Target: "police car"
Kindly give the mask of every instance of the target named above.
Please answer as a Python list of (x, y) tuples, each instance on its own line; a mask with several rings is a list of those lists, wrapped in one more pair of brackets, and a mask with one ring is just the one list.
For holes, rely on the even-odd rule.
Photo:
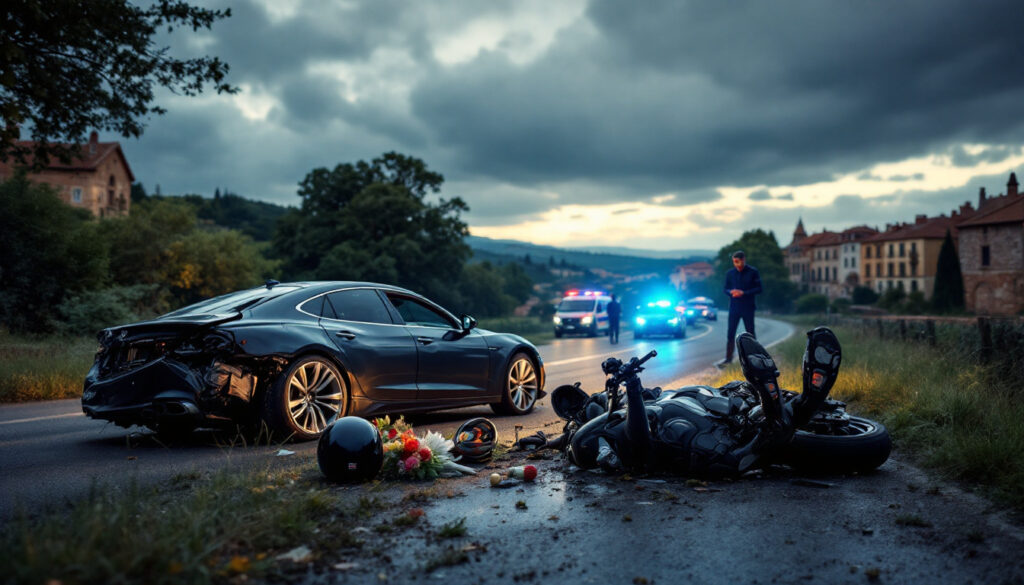
[(678, 338), (685, 338), (687, 323), (685, 316), (681, 315), (669, 300), (665, 299), (646, 303), (645, 305), (638, 305), (634, 314), (633, 335), (636, 340), (654, 335), (668, 335)]
[(553, 318), (554, 334), (557, 339), (566, 334), (581, 334), (592, 337), (602, 334), (607, 334), (609, 326), (607, 307), (612, 298), (602, 291), (586, 290), (569, 290), (565, 295), (556, 308), (556, 313)]
[(717, 321), (717, 308), (714, 301), (706, 297), (701, 296), (690, 299), (685, 304), (687, 311), (692, 310), (697, 317), (701, 317), (711, 321)]

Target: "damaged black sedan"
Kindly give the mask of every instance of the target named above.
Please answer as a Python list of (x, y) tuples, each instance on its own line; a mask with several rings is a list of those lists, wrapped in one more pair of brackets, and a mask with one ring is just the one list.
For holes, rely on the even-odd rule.
[(333, 419), (346, 415), (372, 416), (488, 404), (499, 414), (527, 414), (544, 394), (544, 365), (536, 348), (522, 337), (478, 329), (472, 316), (455, 317), (444, 308), (411, 291), (387, 285), (355, 282), (310, 282), (281, 284), (269, 280), (266, 286), (224, 295), (183, 308), (149, 321), (105, 329), (99, 333), (100, 348), (85, 381), (82, 403), (85, 415), (125, 426), (140, 425), (175, 435), (198, 427), (265, 424), (273, 434), (300, 440), (316, 439)]

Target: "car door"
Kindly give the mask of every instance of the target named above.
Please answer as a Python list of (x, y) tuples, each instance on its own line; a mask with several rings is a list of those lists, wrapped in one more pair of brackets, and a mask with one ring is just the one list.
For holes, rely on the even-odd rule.
[(374, 400), (399, 401), (415, 401), (418, 390), (416, 382), (417, 368), (417, 344), (403, 325), (395, 324), (384, 300), (375, 288), (348, 288), (323, 295), (321, 325), (338, 348), (345, 364), (349, 368), (367, 397)]
[(445, 311), (421, 298), (386, 290), (385, 295), (403, 321), (406, 329), (416, 342), (418, 371), (417, 376), (418, 400), (443, 400), (455, 398), (478, 398), (487, 393), (490, 353), (484, 337), (475, 329), (465, 333), (458, 322)]

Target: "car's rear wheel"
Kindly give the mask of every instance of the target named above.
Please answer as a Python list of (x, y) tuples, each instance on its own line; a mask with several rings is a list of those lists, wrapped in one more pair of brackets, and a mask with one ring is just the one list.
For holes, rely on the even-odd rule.
[(298, 358), (276, 379), (265, 397), (263, 415), (269, 429), (276, 437), (300, 441), (317, 439), (332, 421), (346, 415), (349, 395), (348, 384), (338, 368), (327, 358), (315, 355)]
[(492, 409), (498, 414), (515, 415), (521, 415), (529, 413), (534, 407), (540, 392), (539, 380), (535, 364), (527, 354), (519, 352), (513, 355), (506, 370), (501, 402), (491, 404)]

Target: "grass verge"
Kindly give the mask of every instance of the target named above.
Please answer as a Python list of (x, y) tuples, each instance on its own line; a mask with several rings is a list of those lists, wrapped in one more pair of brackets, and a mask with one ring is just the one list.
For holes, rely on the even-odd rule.
[(0, 544), (5, 552), (0, 557), (0, 572), (8, 583), (124, 583), (219, 583), (238, 575), (270, 577), (290, 565), (276, 557), (302, 544), (310, 549), (302, 553), (314, 558), (322, 551), (362, 545), (349, 529), (355, 520), (373, 515), (382, 505), (376, 498), (364, 497), (355, 502), (345, 502), (322, 482), (313, 464), (291, 469), (245, 473), (222, 472), (202, 480), (188, 474), (177, 476), (161, 489), (133, 486), (117, 491), (96, 489), (67, 510), (55, 510), (35, 518), (22, 517), (6, 523), (0, 531)]
[[(956, 343), (940, 344), (934, 349), (923, 343), (879, 338), (864, 330), (839, 326), (833, 328), (843, 345), (843, 362), (838, 380), (832, 391), (833, 397), (848, 402), (853, 411), (882, 421), (889, 429), (899, 447), (925, 466), (948, 478), (983, 487), (996, 500), (1024, 512), (1024, 402), (1024, 380), (1007, 375), (998, 365), (979, 365), (967, 349), (961, 349)], [(782, 387), (799, 390), (801, 386), (799, 369), (806, 339), (803, 335), (796, 335), (771, 350), (779, 363)], [(721, 372), (716, 384), (743, 377), (737, 364)], [(800, 327), (808, 330), (807, 320), (794, 321)]]
[(84, 379), (92, 363), (98, 343), (93, 339), (88, 337), (60, 337), (54, 336), (38, 338), (19, 336), (0, 331), (0, 401), (5, 403), (80, 397)]

